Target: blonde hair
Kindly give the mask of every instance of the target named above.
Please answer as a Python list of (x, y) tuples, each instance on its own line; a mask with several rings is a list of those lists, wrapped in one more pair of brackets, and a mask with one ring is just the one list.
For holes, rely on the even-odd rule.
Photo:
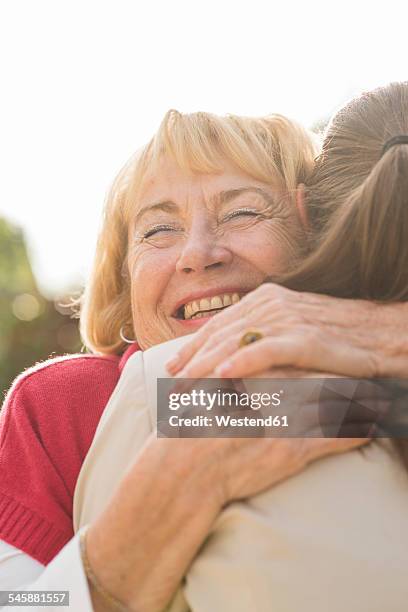
[(140, 186), (147, 173), (154, 173), (163, 155), (169, 156), (183, 171), (195, 173), (222, 173), (224, 159), (257, 179), (271, 184), (293, 195), (299, 182), (305, 182), (312, 170), (318, 146), (316, 138), (296, 122), (277, 114), (259, 118), (243, 117), (233, 115), (221, 116), (202, 112), (184, 115), (172, 109), (165, 116), (156, 134), (145, 147), (128, 161), (115, 180), (106, 200), (102, 229), (100, 233), (90, 280), (82, 299), (80, 328), (84, 343), (91, 351), (109, 354), (120, 354), (127, 347), (119, 335), (122, 328), (128, 336), (133, 333), (130, 291), (130, 280), (126, 272), (128, 241), (128, 228), (134, 212)]

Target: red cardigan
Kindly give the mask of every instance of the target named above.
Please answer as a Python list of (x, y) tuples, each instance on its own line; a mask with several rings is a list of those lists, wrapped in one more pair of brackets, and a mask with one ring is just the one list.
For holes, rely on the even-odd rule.
[(129, 356), (138, 348), (132, 344), (121, 358), (114, 356), (78, 355), (51, 359), (38, 365), (19, 376), (10, 389), (0, 413), (0, 539), (22, 550), (46, 566), (73, 535), (72, 513), (73, 509), (73, 496), (80, 469), (90, 446), (103, 411), (118, 381), (120, 374)]

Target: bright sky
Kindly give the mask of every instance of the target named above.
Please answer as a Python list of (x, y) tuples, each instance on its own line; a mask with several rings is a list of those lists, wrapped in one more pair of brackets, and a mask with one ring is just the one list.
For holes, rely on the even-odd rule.
[(305, 2), (261, 0), (184, 0), (98, 0), (3, 0), (0, 5), (1, 96), (0, 101), (0, 213), (24, 228), (40, 289), (51, 294), (86, 278), (91, 262), (104, 196), (113, 177), (132, 152), (148, 140), (169, 108), (255, 115), (276, 112), (286, 114), (308, 125), (331, 114), (340, 104), (359, 91), (392, 81), (408, 79), (406, 19), (402, 13), (405, 3), (392, 0), (384, 3), (343, 0)]

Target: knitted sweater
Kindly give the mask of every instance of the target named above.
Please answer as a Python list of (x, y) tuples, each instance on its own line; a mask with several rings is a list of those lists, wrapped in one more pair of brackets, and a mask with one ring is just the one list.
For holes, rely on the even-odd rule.
[(51, 359), (38, 365), (19, 376), (11, 387), (0, 413), (0, 539), (20, 549), (46, 566), (64, 545), (73, 537), (72, 514), (74, 490), (81, 466), (89, 449), (102, 413), (118, 381), (121, 372), (128, 358), (137, 348), (132, 344), (121, 358), (113, 356), (79, 355)]

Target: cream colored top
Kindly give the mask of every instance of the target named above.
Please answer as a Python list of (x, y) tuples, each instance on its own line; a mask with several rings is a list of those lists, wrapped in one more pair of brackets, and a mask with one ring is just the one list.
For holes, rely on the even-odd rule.
[[(408, 610), (408, 477), (388, 442), (384, 448), (375, 442), (365, 449), (319, 460), (297, 475), (265, 492), (246, 501), (231, 504), (221, 514), (186, 575), (183, 583), (169, 608), (173, 612), (224, 612), (229, 609), (238, 612), (402, 612)], [(181, 338), (133, 355), (128, 361), (100, 422), (92, 445), (81, 470), (74, 497), (74, 525), (76, 530), (93, 519), (107, 503), (114, 487), (155, 426), (156, 408), (156, 379), (166, 377), (165, 362), (186, 339)]]

